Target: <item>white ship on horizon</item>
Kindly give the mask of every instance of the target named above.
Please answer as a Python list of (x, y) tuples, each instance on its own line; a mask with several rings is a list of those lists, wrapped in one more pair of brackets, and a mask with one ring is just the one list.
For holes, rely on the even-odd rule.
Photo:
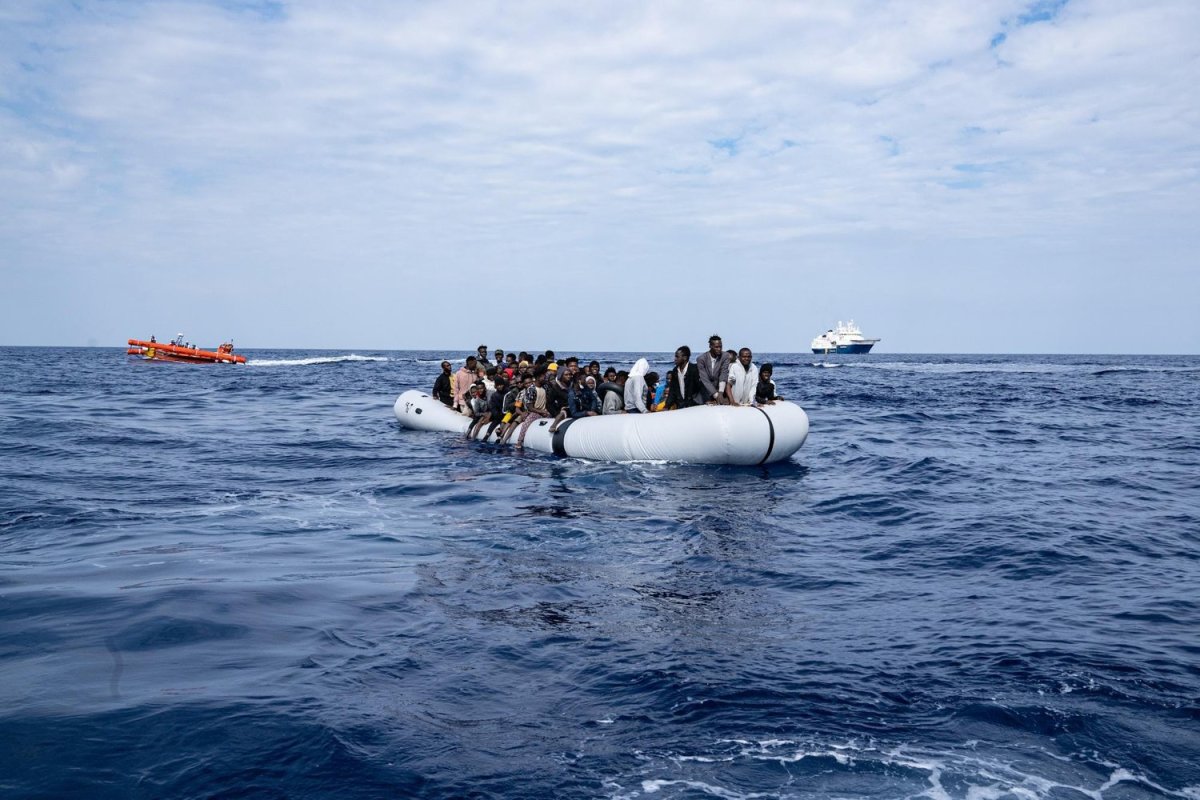
[(818, 354), (836, 353), (841, 354), (864, 354), (870, 352), (871, 348), (881, 340), (877, 338), (865, 338), (854, 320), (845, 323), (838, 321), (836, 327), (825, 332), (812, 340), (811, 347), (813, 353)]

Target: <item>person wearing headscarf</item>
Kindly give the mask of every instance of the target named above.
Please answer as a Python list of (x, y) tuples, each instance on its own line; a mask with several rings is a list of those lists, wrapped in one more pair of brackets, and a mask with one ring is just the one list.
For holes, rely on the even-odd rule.
[(630, 370), (629, 375), (624, 387), (625, 413), (650, 413), (646, 403), (646, 382), (645, 377), (649, 369), (648, 361), (644, 357), (638, 359)]

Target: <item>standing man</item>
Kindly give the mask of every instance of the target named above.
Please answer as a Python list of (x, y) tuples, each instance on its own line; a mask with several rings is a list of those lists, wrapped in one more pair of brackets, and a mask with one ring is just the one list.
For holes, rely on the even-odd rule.
[(727, 396), (730, 404), (735, 406), (748, 405), (755, 405), (755, 395), (759, 380), (758, 369), (752, 362), (752, 351), (748, 348), (742, 348), (738, 353), (737, 360), (729, 366), (728, 375)]
[(453, 400), (453, 408), (466, 415), (470, 416), (469, 403), (469, 391), (477, 376), (477, 361), (474, 355), (467, 357), (464, 366), (454, 375)]
[(453, 377), (451, 371), (451, 365), (449, 361), (443, 361), (441, 365), (442, 372), (435, 380), (433, 388), (433, 396), (447, 406), (453, 406)]
[(668, 372), (666, 382), (666, 410), (685, 408), (704, 403), (700, 385), (699, 371), (695, 364), (690, 363), (691, 351), (687, 345), (683, 345), (675, 351), (674, 362), (676, 367)]
[(715, 334), (709, 338), (709, 350), (697, 358), (696, 363), (698, 370), (702, 402), (709, 404), (724, 404), (728, 402), (726, 391), (730, 361), (724, 352), (721, 336)]

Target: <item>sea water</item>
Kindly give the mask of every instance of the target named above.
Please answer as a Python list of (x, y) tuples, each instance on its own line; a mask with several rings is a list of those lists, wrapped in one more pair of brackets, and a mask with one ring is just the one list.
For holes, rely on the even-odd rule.
[[(764, 468), (592, 463), (508, 450), (398, 427), (390, 408), (401, 389), (432, 386), (443, 352), (248, 351), (248, 367), (129, 361), (120, 349), (0, 348), (0, 797), (256, 797), (937, 798), (1200, 798), (1200, 357), (984, 356), (770, 354), (780, 393), (806, 408), (813, 424), (807, 444), (788, 462)], [(580, 353), (625, 368), (635, 354)], [(670, 354), (648, 354), (662, 373)]]

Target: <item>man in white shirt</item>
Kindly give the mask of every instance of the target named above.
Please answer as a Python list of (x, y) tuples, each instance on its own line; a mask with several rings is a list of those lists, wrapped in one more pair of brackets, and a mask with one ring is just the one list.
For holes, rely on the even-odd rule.
[(748, 348), (743, 348), (739, 351), (738, 358), (729, 366), (726, 392), (728, 400), (731, 405), (755, 405), (755, 395), (758, 382), (758, 367), (752, 363), (752, 351)]

